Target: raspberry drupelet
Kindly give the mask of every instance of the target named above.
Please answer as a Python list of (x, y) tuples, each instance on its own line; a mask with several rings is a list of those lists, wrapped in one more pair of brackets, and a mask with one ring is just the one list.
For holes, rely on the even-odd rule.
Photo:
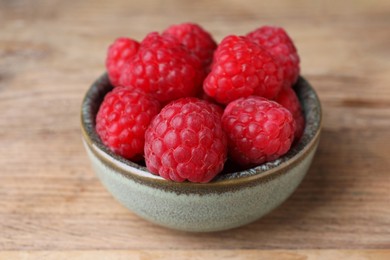
[(119, 80), (123, 69), (126, 64), (129, 63), (138, 51), (139, 47), (139, 43), (135, 40), (128, 38), (122, 37), (115, 40), (109, 47), (107, 52), (106, 61), (106, 68), (110, 81), (113, 86), (119, 86)]
[(279, 104), (261, 97), (255, 96), (251, 96), (246, 98), (241, 98), (230, 103), (225, 109), (222, 119), (222, 125), (228, 137), (228, 144), (229, 154), (232, 160), (245, 167), (258, 165), (268, 161), (274, 160), (286, 153), (290, 148), (294, 138), (295, 123), (291, 113)]
[(198, 57), (201, 61), (206, 71), (212, 60), (214, 52), (217, 46), (217, 44), (209, 33), (199, 25), (192, 23), (181, 23), (183, 24), (173, 25), (168, 28), (163, 32), (163, 36), (170, 35), (174, 37), (188, 49), (192, 53)]
[(283, 88), (278, 95), (274, 100), (275, 101), (280, 104), (291, 112), (295, 121), (296, 125), (295, 136), (295, 140), (299, 140), (301, 137), (303, 133), (305, 126), (305, 121), (304, 116), (301, 105), (297, 96), (293, 89), (290, 87), (283, 87)]
[(129, 63), (124, 68), (120, 80), (120, 84), (124, 86), (130, 86), (141, 89), (146, 92), (156, 97), (160, 102), (165, 103), (182, 97), (195, 96), (200, 92), (203, 79), (205, 75), (202, 69), (200, 60), (195, 56), (189, 53), (183, 45), (174, 38), (169, 36), (162, 36), (157, 33), (149, 33), (141, 43), (140, 47), (137, 53)]
[(278, 67), (277, 63), (271, 55), (264, 49), (255, 43), (242, 36), (236, 36), (232, 35), (224, 38), (217, 48), (214, 54), (214, 59), (211, 67), (211, 71), (206, 78), (203, 85), (205, 93), (220, 103), (225, 104), (242, 97), (247, 97), (251, 95), (256, 95), (271, 99), (277, 95), (282, 86), (282, 70)]
[(142, 159), (144, 152), (144, 137), (146, 129), (151, 121), (157, 114), (160, 110), (160, 106), (159, 102), (149, 95), (137, 89), (133, 88), (116, 87), (106, 95), (99, 109), (96, 119), (96, 130), (103, 143), (115, 153), (125, 158), (135, 161)]
[(208, 182), (214, 178), (218, 173), (222, 171), (227, 155), (227, 142), (226, 137), (221, 125), (221, 111), (219, 107), (206, 101), (195, 98), (184, 98), (173, 101), (164, 107), (161, 111), (154, 119), (148, 128), (145, 135), (145, 157), (146, 165), (150, 172), (161, 176), (166, 179), (178, 182), (188, 181), (202, 183)]
[(268, 26), (263, 26), (247, 34), (247, 38), (263, 47), (272, 54), (279, 64), (282, 69), (283, 73), (284, 83), (291, 86), (297, 81), (299, 75), (300, 69), (299, 63), (300, 61), (296, 48), (292, 40), (288, 35), (284, 29), (280, 27)]

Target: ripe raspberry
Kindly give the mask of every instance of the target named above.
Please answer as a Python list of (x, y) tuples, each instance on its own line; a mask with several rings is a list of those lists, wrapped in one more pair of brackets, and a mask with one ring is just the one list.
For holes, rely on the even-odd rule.
[(294, 119), (296, 124), (295, 135), (295, 140), (299, 140), (303, 133), (303, 132), (305, 125), (305, 121), (301, 105), (297, 96), (293, 89), (290, 87), (283, 87), (279, 94), (278, 95), (274, 100), (275, 101), (290, 111)]
[(161, 102), (166, 102), (183, 97), (194, 96), (199, 92), (204, 76), (204, 72), (200, 69), (201, 65), (198, 58), (188, 53), (185, 47), (172, 37), (163, 37), (156, 33), (151, 33), (142, 41), (138, 52), (130, 62), (124, 67), (120, 80), (120, 84), (124, 86), (133, 86), (153, 95)]
[(293, 42), (283, 28), (277, 27), (267, 26), (263, 26), (247, 34), (248, 39), (249, 39), (263, 47), (271, 53), (279, 63), (282, 68), (283, 72), (284, 81), (291, 86), (297, 81), (300, 70), (299, 62), (300, 62), (296, 47), (294, 46)]
[(282, 72), (273, 58), (266, 50), (254, 43), (244, 37), (236, 36), (228, 36), (222, 40), (214, 54), (214, 58), (210, 74), (206, 77), (203, 87), (206, 93), (221, 103), (226, 104), (241, 97), (247, 97), (251, 95), (255, 95), (262, 96), (266, 98), (274, 98), (280, 90), (282, 85)]
[(144, 145), (144, 135), (147, 127), (152, 119), (160, 111), (160, 105), (157, 100), (139, 90), (132, 88), (116, 87), (106, 95), (99, 109), (96, 119), (96, 130), (104, 144), (110, 148), (115, 153), (128, 159), (137, 160), (142, 158)]
[(279, 104), (261, 97), (255, 96), (251, 96), (246, 98), (241, 98), (230, 103), (226, 108), (222, 117), (222, 125), (228, 137), (228, 148), (232, 160), (241, 165), (246, 166), (251, 166), (274, 160), (284, 154), (289, 150), (294, 138), (295, 124), (294, 120), (290, 112)]
[(191, 52), (199, 58), (205, 68), (211, 63), (213, 57), (213, 53), (217, 46), (216, 42), (214, 40), (210, 34), (197, 24), (189, 23), (185, 23), (177, 25), (173, 25), (168, 28), (163, 32), (163, 36), (170, 35), (174, 37), (178, 40)]
[(115, 42), (110, 45), (107, 52), (106, 63), (106, 67), (109, 78), (113, 86), (119, 86), (119, 79), (123, 68), (125, 64), (129, 62), (138, 51), (139, 47), (139, 43), (133, 39), (127, 38), (118, 38)]
[(175, 37), (168, 35), (161, 35), (157, 32), (151, 32), (143, 39), (141, 43), (141, 47), (146, 47), (154, 49), (163, 48), (174, 48), (178, 46), (182, 46), (182, 45)]
[(227, 145), (226, 136), (222, 129), (221, 122), (221, 110), (216, 106), (205, 101), (194, 98), (183, 98), (174, 101), (164, 107), (161, 111), (154, 119), (148, 128), (145, 135), (145, 159), (147, 168), (153, 173), (162, 176), (163, 178), (179, 182), (187, 180), (191, 182), (208, 182), (216, 176), (222, 169), (227, 156)]

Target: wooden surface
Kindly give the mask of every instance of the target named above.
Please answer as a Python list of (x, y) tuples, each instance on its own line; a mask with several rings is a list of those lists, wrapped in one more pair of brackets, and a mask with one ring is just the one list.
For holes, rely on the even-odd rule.
[[(203, 255), (210, 258), (253, 259), (263, 258), (310, 259), (384, 259), (389, 256), (390, 238), (390, 1), (255, 1), (102, 1), (56, 1), (0, 0), (0, 251), (0, 258), (9, 259), (18, 258), (89, 259), (94, 257), (148, 259), (170, 259), (172, 255), (200, 260)], [(243, 34), (263, 24), (276, 24), (285, 27), (296, 43), (302, 60), (302, 73), (315, 87), (323, 104), (324, 116), (323, 133), (317, 154), (307, 176), (294, 194), (280, 207), (265, 217), (249, 225), (229, 231), (205, 234), (193, 234), (169, 230), (144, 221), (117, 203), (102, 186), (92, 171), (82, 145), (79, 123), (79, 111), (82, 98), (89, 85), (104, 71), (105, 48), (118, 36), (130, 36), (139, 40), (151, 30), (162, 30), (171, 24), (185, 21), (198, 22), (212, 33), (218, 41), (228, 34)]]

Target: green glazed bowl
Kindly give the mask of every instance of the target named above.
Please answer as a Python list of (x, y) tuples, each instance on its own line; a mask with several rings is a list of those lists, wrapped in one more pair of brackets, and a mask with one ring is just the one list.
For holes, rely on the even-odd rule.
[(172, 182), (150, 173), (145, 166), (134, 163), (114, 154), (106, 147), (102, 143), (95, 130), (95, 117), (99, 107), (106, 93), (112, 89), (107, 76), (103, 75), (90, 87), (82, 103), (81, 118), (81, 125), (84, 145), (94, 170), (100, 180), (113, 197), (134, 213), (147, 220), (166, 227), (185, 231), (204, 232), (224, 230), (234, 228), (255, 221), (275, 208), (288, 198), (300, 183), (307, 172), (318, 145), (321, 126), (321, 108), (319, 99), (313, 89), (306, 80), (300, 78), (294, 87), (303, 107), (306, 121), (304, 133), (300, 141), (294, 145), (286, 155), (274, 161), (243, 171), (237, 171), (227, 168), (210, 183), (200, 184), (187, 182), (181, 183)]

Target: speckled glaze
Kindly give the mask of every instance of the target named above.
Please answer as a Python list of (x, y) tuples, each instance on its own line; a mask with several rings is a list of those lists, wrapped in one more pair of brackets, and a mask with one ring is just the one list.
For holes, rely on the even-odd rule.
[(243, 171), (234, 172), (228, 170), (215, 178), (212, 182), (204, 184), (188, 183), (177, 183), (165, 180), (148, 172), (145, 167), (124, 159), (114, 154), (102, 144), (94, 129), (97, 110), (104, 96), (111, 88), (107, 76), (103, 74), (91, 87), (87, 93), (82, 105), (81, 122), (84, 144), (94, 170), (105, 187), (115, 198), (134, 213), (154, 223), (174, 229), (197, 232), (206, 232), (224, 230), (240, 226), (254, 221), (266, 214), (286, 200), (297, 187), (307, 172), (317, 147), (319, 139), (321, 126), (321, 107), (317, 96), (306, 80), (300, 78), (294, 88), (304, 108), (306, 123), (304, 134), (300, 141), (294, 145), (286, 155), (274, 161)]

